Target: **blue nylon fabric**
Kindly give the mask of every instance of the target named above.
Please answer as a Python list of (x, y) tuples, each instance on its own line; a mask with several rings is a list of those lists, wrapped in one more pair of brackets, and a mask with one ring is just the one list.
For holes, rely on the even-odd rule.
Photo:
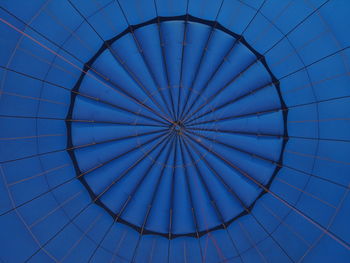
[(0, 262), (267, 262), (350, 262), (350, 230), (349, 167), (350, 161), (349, 88), (350, 2), (346, 0), (180, 0), (60, 0), (14, 1), (0, 0), (0, 245)]

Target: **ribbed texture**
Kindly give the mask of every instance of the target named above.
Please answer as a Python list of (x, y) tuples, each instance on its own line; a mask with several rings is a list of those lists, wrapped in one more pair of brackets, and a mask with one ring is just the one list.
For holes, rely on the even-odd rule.
[(350, 99), (349, 23), (350, 3), (345, 0), (295, 1), (253, 0), (42, 0), (38, 1), (0, 0), (0, 262), (8, 263), (27, 262), (97, 262), (242, 263), (326, 262), (347, 263), (350, 257), (349, 198), (350, 130), (349, 119)]

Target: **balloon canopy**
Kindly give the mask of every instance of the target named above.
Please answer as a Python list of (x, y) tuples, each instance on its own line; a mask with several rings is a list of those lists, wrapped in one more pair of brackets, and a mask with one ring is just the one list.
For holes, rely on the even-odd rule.
[(0, 0), (0, 241), (0, 262), (100, 262), (229, 262), (233, 263), (284, 262), (350, 262), (350, 257), (350, 66), (350, 2), (346, 0), (40, 0), (33, 1)]

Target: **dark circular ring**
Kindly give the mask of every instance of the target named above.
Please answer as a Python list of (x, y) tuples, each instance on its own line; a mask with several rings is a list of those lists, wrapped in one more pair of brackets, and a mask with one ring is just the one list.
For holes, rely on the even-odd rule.
[[(125, 35), (130, 33), (139, 28), (149, 25), (167, 21), (188, 21), (200, 23), (222, 31), (232, 36), (249, 49), (264, 66), (266, 70), (269, 74), (279, 96), (281, 107), (278, 111), (282, 111), (284, 130), (284, 134), (280, 136), (283, 140), (279, 160), (275, 163), (276, 167), (273, 173), (265, 187), (269, 189), (275, 177), (283, 165), (283, 155), (286, 144), (288, 140), (287, 123), (288, 110), (282, 96), (280, 88), (280, 82), (274, 75), (266, 62), (265, 57), (258, 52), (246, 41), (244, 37), (229, 30), (216, 21), (206, 20), (189, 15), (182, 15), (184, 16), (161, 17), (156, 17), (143, 23), (132, 25), (127, 28), (119, 34), (109, 40), (105, 41), (97, 52), (84, 66), (83, 71), (72, 90), (69, 109), (66, 117), (67, 137), (67, 151), (72, 160), (77, 177), (87, 190), (92, 200), (96, 200), (96, 196), (84, 178), (80, 169), (74, 152), (74, 148), (72, 138), (72, 118), (76, 96), (78, 95), (80, 86), (85, 76), (97, 58), (113, 43)], [(153, 230), (143, 229), (139, 226), (133, 224), (119, 217), (98, 199), (95, 203), (104, 209), (115, 219), (119, 222), (128, 226), (143, 234), (154, 234), (169, 238), (169, 234), (152, 231)], [(172, 234), (170, 239), (183, 236), (194, 237), (200, 237), (209, 232), (225, 228), (237, 219), (247, 214), (247, 211), (243, 211), (238, 215), (224, 223), (203, 231), (181, 234)], [(262, 191), (246, 210), (251, 211), (258, 199), (266, 193), (266, 191)]]

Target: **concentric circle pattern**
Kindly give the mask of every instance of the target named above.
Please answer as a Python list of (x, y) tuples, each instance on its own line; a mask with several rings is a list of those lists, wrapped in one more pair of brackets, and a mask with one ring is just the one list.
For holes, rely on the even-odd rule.
[(350, 1), (344, 0), (38, 0), (34, 1), (0, 0), (0, 263), (7, 263), (341, 263), (350, 263), (350, 146), (350, 48)]
[[(166, 236), (195, 235), (213, 229), (221, 228), (242, 214), (246, 214), (262, 191), (244, 177), (244, 173), (248, 173), (264, 185), (269, 184), (280, 160), (283, 142), (285, 115), (280, 109), (284, 104), (279, 96), (278, 83), (267, 67), (263, 57), (246, 44), (244, 38), (231, 32), (219, 25), (212, 29), (213, 22), (187, 16), (157, 18), (136, 26), (107, 42), (88, 64), (89, 70), (83, 73), (76, 86), (77, 95), (73, 99), (68, 119), (79, 120), (93, 120), (93, 123), (75, 123), (67, 122), (70, 127), (71, 144), (75, 149), (72, 156), (78, 167), (77, 174), (87, 173), (81, 179), (95, 200), (119, 221), (130, 225), (140, 231), (159, 233)], [(191, 208), (200, 206), (200, 210), (196, 211), (197, 225), (194, 224)]]

